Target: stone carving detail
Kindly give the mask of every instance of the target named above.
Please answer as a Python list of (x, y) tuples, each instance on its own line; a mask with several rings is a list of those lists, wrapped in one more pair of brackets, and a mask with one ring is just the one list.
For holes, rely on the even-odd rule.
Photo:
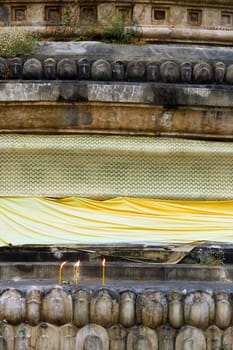
[(9, 323), (13, 324), (13, 325), (21, 323), (24, 319), (25, 313), (25, 300), (18, 291), (12, 288), (13, 289), (6, 290), (0, 297), (0, 320), (6, 319)]
[(168, 319), (171, 326), (175, 328), (179, 328), (183, 326), (184, 322), (184, 311), (183, 300), (183, 296), (180, 292), (176, 291), (173, 291), (169, 293), (168, 298), (169, 302), (168, 309)]
[(43, 301), (42, 308), (42, 317), (44, 321), (59, 325), (60, 325), (71, 322), (72, 318), (72, 300), (70, 295), (65, 292), (62, 288), (58, 287), (57, 288), (53, 288), (45, 297)]
[(61, 60), (60, 60), (57, 65), (57, 70), (58, 78), (62, 80), (73, 80), (77, 78), (77, 70), (76, 63), (71, 59), (65, 58)]
[(180, 69), (181, 81), (184, 83), (191, 83), (192, 81), (192, 67), (191, 63), (187, 62), (185, 62), (181, 64)]
[(118, 324), (113, 326), (108, 330), (110, 345), (110, 350), (126, 350), (127, 331), (120, 325)]
[(233, 64), (232, 64), (228, 66), (226, 71), (226, 75), (225, 79), (227, 83), (232, 84), (233, 84)]
[(126, 73), (126, 79), (129, 81), (143, 81), (145, 80), (146, 70), (145, 64), (144, 62), (136, 61), (134, 62), (129, 62), (127, 66)]
[(105, 60), (101, 59), (99, 59), (92, 64), (91, 73), (92, 79), (96, 81), (111, 81), (112, 79), (112, 68), (110, 63)]
[(26, 296), (26, 318), (30, 325), (35, 326), (40, 322), (40, 314), (42, 299), (41, 290), (36, 287), (32, 287), (27, 291)]
[(176, 332), (174, 329), (169, 326), (165, 325), (164, 325), (158, 328), (158, 336), (159, 350), (174, 350), (174, 348)]
[(232, 350), (233, 346), (233, 327), (230, 327), (226, 329), (223, 335), (223, 339), (222, 341), (224, 345), (225, 345), (227, 349)]
[(149, 63), (146, 68), (146, 80), (149, 81), (154, 82), (152, 81), (157, 82), (159, 81), (159, 64), (157, 63)]
[(128, 335), (127, 340), (127, 350), (158, 350), (158, 340), (156, 331), (147, 327), (141, 326), (136, 326), (131, 329), (131, 330)]
[(56, 68), (57, 63), (55, 62), (57, 61), (52, 58), (47, 58), (44, 62), (44, 75), (45, 79), (51, 80), (55, 80), (57, 75)]
[(214, 78), (215, 82), (219, 84), (223, 83), (225, 77), (226, 69), (226, 65), (222, 62), (217, 62), (216, 64), (215, 62), (214, 69)]
[(222, 333), (220, 329), (218, 327), (214, 326), (210, 326), (207, 330), (206, 332), (206, 336), (207, 346), (206, 350), (219, 350), (221, 347), (221, 343)]
[(232, 305), (230, 300), (230, 296), (225, 292), (224, 291), (220, 291), (215, 294), (216, 303), (215, 304), (216, 311), (215, 312), (215, 322), (214, 322), (219, 328), (224, 329), (225, 329), (230, 326), (232, 317)]
[(85, 326), (79, 330), (76, 337), (76, 341), (75, 350), (109, 350), (109, 340), (107, 331), (101, 326), (93, 324), (88, 324), (90, 325)]
[(112, 75), (113, 81), (124, 81), (125, 75), (125, 70), (124, 63), (120, 61), (117, 61), (112, 64), (112, 71), (113, 77)]
[(167, 318), (167, 301), (164, 295), (160, 292), (147, 292), (137, 299), (137, 321), (145, 326), (152, 328), (155, 328), (166, 322)]
[(102, 290), (97, 291), (97, 293), (93, 294), (91, 301), (90, 313), (91, 317), (91, 322), (98, 324), (104, 327), (109, 327), (113, 325), (118, 322), (119, 316), (119, 295), (114, 292), (110, 290), (104, 289), (100, 289)]
[(162, 63), (160, 67), (160, 75), (162, 82), (171, 83), (175, 83), (179, 82), (180, 78), (180, 70), (178, 64), (172, 61), (167, 61), (163, 63)]
[(31, 333), (32, 333), (31, 329), (32, 327), (28, 325), (22, 324), (20, 324), (15, 330), (15, 341), (14, 350), (30, 350), (31, 348)]
[(6, 59), (0, 57), (0, 79), (3, 80), (7, 79), (9, 76), (9, 66), (7, 60), (4, 60)]
[(130, 327), (134, 325), (135, 323), (135, 300), (136, 298), (134, 293), (130, 291), (126, 291), (122, 293), (120, 297), (120, 322), (123, 326), (128, 327)]
[(202, 292), (193, 292), (195, 293), (191, 293), (186, 297), (185, 302), (185, 320), (187, 324), (201, 328), (207, 328), (213, 322), (215, 314), (215, 305), (213, 299), (208, 293)]
[(38, 350), (43, 350), (47, 349), (51, 350), (55, 350), (59, 349), (60, 341), (60, 336), (59, 331), (57, 327), (50, 324), (44, 322), (39, 325), (36, 329), (35, 344), (35, 349)]
[(91, 68), (90, 64), (87, 59), (80, 59), (78, 62), (78, 74), (79, 80), (89, 80), (91, 75)]
[(198, 329), (190, 326), (184, 326), (179, 332), (176, 338), (175, 346), (175, 350), (206, 350), (206, 340), (204, 334), (201, 330)]
[(90, 313), (90, 295), (87, 291), (79, 290), (73, 296), (73, 309), (74, 307), (73, 314), (73, 320), (74, 324), (78, 327), (82, 327), (88, 324), (89, 323)]
[(23, 68), (23, 76), (25, 79), (32, 80), (37, 80), (42, 79), (42, 66), (41, 62), (37, 59), (36, 58), (32, 58), (25, 61)]
[[(2, 343), (4, 343), (6, 344), (2, 346), (6, 346), (6, 350), (14, 350), (14, 329), (11, 325), (7, 324), (6, 324), (4, 332), (1, 338), (2, 339)], [(5, 350), (4, 348), (1, 350)]]
[(76, 327), (71, 324), (67, 324), (60, 327), (60, 336), (61, 334), (60, 341), (60, 349), (65, 350), (74, 350), (75, 348), (75, 339), (77, 331)]
[(11, 79), (21, 79), (23, 75), (23, 63), (21, 58), (17, 57), (10, 60), (9, 61), (10, 71), (10, 75)]
[(209, 83), (211, 82), (213, 77), (213, 73), (212, 69), (210, 65), (206, 63), (199, 63), (194, 66), (193, 73), (194, 81), (201, 84), (204, 83)]

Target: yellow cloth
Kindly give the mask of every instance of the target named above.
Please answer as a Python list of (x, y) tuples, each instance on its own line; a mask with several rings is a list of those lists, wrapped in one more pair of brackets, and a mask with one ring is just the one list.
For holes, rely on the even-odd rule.
[(174, 201), (137, 198), (118, 198), (102, 201), (76, 197), (57, 199), (10, 197), (0, 197), (0, 219), (1, 226), (0, 245), (47, 244), (97, 244), (121, 242), (130, 243), (179, 243), (183, 244), (200, 241), (210, 241), (233, 242), (233, 201)]

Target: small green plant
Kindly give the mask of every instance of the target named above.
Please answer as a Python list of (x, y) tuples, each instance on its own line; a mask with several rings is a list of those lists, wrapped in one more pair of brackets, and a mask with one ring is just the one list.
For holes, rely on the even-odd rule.
[(18, 333), (19, 335), (24, 337), (25, 335), (26, 337), (26, 326), (27, 325), (24, 324), (20, 325), (18, 329)]
[(221, 345), (219, 350), (228, 350), (228, 348), (227, 344), (223, 344)]
[(7, 321), (8, 320), (4, 319), (0, 322), (0, 335), (3, 335), (6, 327)]
[[(210, 266), (218, 265), (222, 265), (224, 262), (224, 253), (221, 249), (215, 250), (217, 249), (200, 249), (197, 255), (198, 260), (200, 265), (212, 265)], [(225, 350), (227, 349), (223, 349), (221, 350)]]
[(10, 58), (18, 56), (31, 54), (34, 50), (36, 46), (37, 41), (34, 35), (26, 31), (17, 28), (13, 28), (9, 31), (3, 31), (0, 36), (0, 56), (6, 58)]
[(103, 30), (103, 40), (108, 42), (115, 43), (127, 43), (132, 42), (136, 40), (136, 34), (133, 30), (129, 29), (125, 30), (125, 21), (123, 17), (118, 15), (106, 23)]

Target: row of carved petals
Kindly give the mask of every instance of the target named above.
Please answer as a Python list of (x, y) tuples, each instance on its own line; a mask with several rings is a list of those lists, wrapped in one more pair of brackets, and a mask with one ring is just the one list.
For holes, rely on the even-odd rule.
[[(15, 349), (30, 349), (34, 348), (38, 350), (53, 349), (82, 350), (173, 350), (218, 350), (222, 348), (232, 349), (233, 341), (233, 326), (223, 332), (217, 326), (211, 326), (205, 331), (192, 326), (183, 326), (180, 330), (176, 330), (169, 326), (162, 326), (155, 330), (145, 326), (139, 325), (129, 328), (125, 328), (119, 324), (117, 324), (107, 329), (99, 325), (92, 323), (78, 329), (71, 323), (58, 327), (48, 323), (41, 323), (36, 327), (32, 327), (24, 324), (14, 327), (7, 325), (4, 334), (0, 336), (5, 341), (0, 343), (2, 348), (6, 350)], [(25, 334), (21, 334), (23, 328)]]
[(166, 61), (162, 63), (154, 62), (148, 63), (140, 61), (133, 61), (126, 63), (120, 61), (116, 61), (111, 63), (102, 59), (97, 60), (91, 63), (86, 59), (76, 60), (65, 58), (57, 62), (54, 58), (48, 58), (42, 62), (36, 58), (31, 58), (23, 62), (20, 57), (9, 60), (0, 58), (0, 79), (18, 79), (39, 80), (43, 79), (50, 80), (77, 80), (114, 81), (145, 81), (171, 83), (196, 83), (200, 84), (211, 83), (225, 83), (233, 84), (233, 64), (227, 66), (222, 62), (217, 62), (212, 66), (207, 63), (199, 63), (193, 64), (186, 62), (179, 64), (173, 61)]
[(15, 289), (10, 289), (3, 291), (0, 297), (0, 319), (6, 318), (11, 324), (16, 325), (26, 320), (30, 325), (34, 326), (38, 324), (42, 321), (57, 325), (73, 322), (75, 326), (82, 327), (90, 323), (94, 323), (102, 326), (108, 328), (118, 323), (125, 327), (131, 327), (138, 324), (154, 329), (162, 325), (168, 324), (177, 330), (186, 324), (203, 329), (207, 329), (211, 325), (215, 325), (222, 329), (228, 328), (232, 323), (232, 316), (233, 314), (231, 297), (228, 293), (221, 291), (212, 294), (202, 291), (192, 292), (186, 295), (178, 291), (172, 291), (167, 294), (157, 291), (149, 291), (142, 294), (137, 294), (133, 291), (129, 290), (119, 293), (106, 288), (91, 292), (84, 290), (74, 290), (71, 294), (58, 287), (54, 287), (45, 295), (36, 286), (27, 291), (26, 296), (21, 295), (21, 293)]

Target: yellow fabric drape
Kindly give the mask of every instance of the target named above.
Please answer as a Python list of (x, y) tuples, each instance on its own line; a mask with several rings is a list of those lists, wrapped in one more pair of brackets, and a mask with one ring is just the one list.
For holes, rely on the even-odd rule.
[(74, 197), (62, 199), (3, 197), (0, 200), (0, 214), (1, 222), (0, 246), (6, 245), (41, 244), (45, 245), (54, 244), (97, 244), (121, 242), (130, 243), (180, 243), (184, 244), (192, 242), (205, 241), (233, 242), (233, 201), (175, 201), (120, 197), (103, 201)]

